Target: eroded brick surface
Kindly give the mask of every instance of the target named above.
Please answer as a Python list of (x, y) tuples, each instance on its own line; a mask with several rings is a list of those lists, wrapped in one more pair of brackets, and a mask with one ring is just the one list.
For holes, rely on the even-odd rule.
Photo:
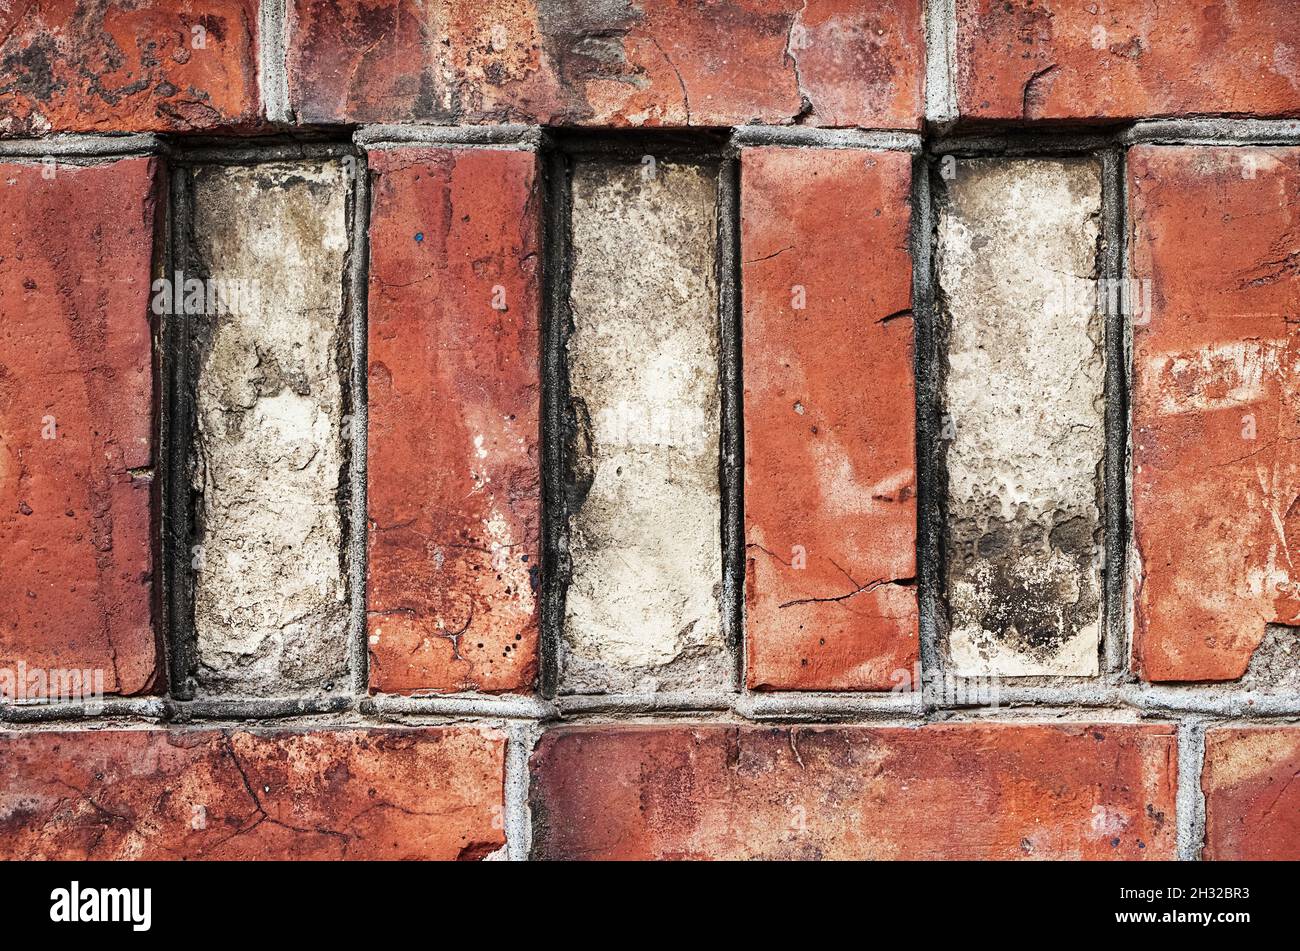
[(920, 0), (863, 4), (847, 0), (674, 0), (593, 2), (589, 0), (498, 0), (423, 4), (408, 0), (293, 0), (289, 68), (291, 101), (304, 121), (387, 122), (425, 120), (444, 122), (536, 122), (557, 124), (721, 126), (756, 122), (881, 127), (917, 127), (922, 106), (923, 42)]
[[(36, 163), (0, 165), (0, 313), (0, 571), (6, 594), (0, 601), (0, 669), (11, 675), (0, 682), (0, 695), (37, 696), (93, 694), (97, 682), (108, 693), (137, 694), (156, 687), (161, 657), (152, 612), (154, 564), (150, 525), (154, 471), (153, 375), (150, 287), (157, 202), (155, 161), (141, 158), (84, 168)], [(51, 670), (75, 670), (90, 681), (65, 689), (48, 682)]]
[(113, 730), (90, 732), (0, 733), (0, 857), (7, 859), (313, 859), (479, 859), (502, 846), (504, 736), (494, 731), (466, 728), (288, 732)]
[(749, 685), (781, 689), (890, 689), (899, 671), (911, 671), (918, 657), (915, 561), (916, 496), (911, 269), (908, 247), (910, 154), (755, 147), (741, 154), (745, 455), (746, 615)]
[(961, 676), (1088, 675), (1097, 672), (1100, 623), (1100, 492), (1105, 431), (1103, 321), (1095, 298), (1101, 203), (1100, 168), (1091, 160), (978, 160), (960, 160), (948, 166), (938, 228), (937, 269), (947, 333), (942, 429), (948, 479), (947, 597), (950, 617), (949, 652), (951, 671)]
[(1145, 312), (1135, 313), (1133, 375), (1134, 653), (1141, 674), (1148, 680), (1228, 680), (1242, 677), (1269, 624), (1300, 624), (1300, 582), (1291, 566), (1300, 526), (1300, 460), (1295, 449), (1300, 393), (1295, 381), (1300, 352), (1295, 320), (1300, 311), (1300, 281), (1296, 249), (1300, 240), (1300, 149), (1142, 147), (1131, 150), (1129, 166), (1132, 270)]
[(1206, 836), (1204, 858), (1220, 860), (1300, 860), (1300, 786), (1293, 781), (1300, 772), (1300, 727), (1281, 726), (1212, 729), (1207, 731), (1205, 763), (1202, 782), (1206, 803)]
[(225, 126), (248, 127), (257, 124), (261, 110), (257, 79), (258, 0), (136, 0), (127, 4), (97, 0), (38, 0), (5, 4), (0, 11), (0, 135), (38, 135), (53, 131), (193, 131)]
[(373, 193), (369, 320), (369, 634), (372, 688), (394, 692), (528, 689), (537, 670), (537, 600), (540, 584), (538, 210), (535, 155), (520, 151), (403, 149), (371, 153), (370, 168), (378, 176)]
[(717, 168), (665, 162), (655, 164), (580, 162), (573, 173), (571, 314), (574, 325), (566, 347), (575, 427), (569, 462), (569, 519), (572, 580), (568, 588), (561, 657), (564, 688), (572, 692), (724, 686), (731, 679), (721, 627), (719, 331), (715, 274)]
[(914, 728), (666, 726), (570, 727), (544, 734), (533, 758), (534, 855), (550, 859), (896, 859), (1133, 859), (1172, 858), (1175, 846), (1176, 739), (1172, 725), (1020, 725), (962, 724)]
[(342, 347), (348, 336), (343, 299), (348, 184), (341, 162), (273, 163), (245, 167), (211, 166), (193, 172), (195, 266), (215, 288), (231, 295), (193, 320), (197, 416), (191, 478), (198, 501), (199, 542), (192, 556), (199, 684), (207, 691), (257, 694), (331, 690), (346, 673), (348, 606), (342, 520), (342, 481), (346, 473)]
[(1084, 3), (1067, 0), (957, 0), (957, 80), (960, 115), (982, 119), (1072, 119), (1202, 115), (1206, 114), (1278, 116), (1300, 115), (1300, 23), (1293, 0), (1254, 0), (1248, 3), (1199, 2), (1158, 4), (1137, 0)]

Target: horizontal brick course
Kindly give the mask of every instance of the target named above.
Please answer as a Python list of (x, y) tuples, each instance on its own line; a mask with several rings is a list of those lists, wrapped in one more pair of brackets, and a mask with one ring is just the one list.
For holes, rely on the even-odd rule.
[(1091, 4), (1062, 0), (957, 0), (957, 91), (960, 116), (980, 120), (1074, 120), (1206, 115), (1300, 116), (1300, 22), (1292, 0), (1255, 0), (1249, 3), (1196, 2), (1153, 4), (1145, 0), (1108, 0)]
[(535, 856), (549, 859), (1014, 859), (1169, 859), (1175, 854), (1175, 729), (1169, 725), (963, 724), (914, 728), (669, 726), (599, 726), (555, 729), (542, 737), (532, 761)]
[(258, 82), (258, 0), (143, 0), (133, 3), (88, 3), (81, 0), (42, 0), (38, 3), (11, 3), (0, 16), (0, 135), (40, 135), (49, 132), (196, 131), (227, 127), (251, 128), (260, 122), (261, 109)]
[(701, 126), (804, 122), (828, 126), (917, 127), (920, 121), (924, 56), (920, 0), (862, 4), (847, 0), (658, 0), (652, 3), (574, 4), (549, 0), (454, 0), (427, 7), (409, 0), (291, 0), (289, 86), (293, 108), (307, 122), (529, 122), (607, 126)]
[(500, 733), (472, 728), (280, 731), (156, 730), (0, 733), (0, 859), (478, 859), (504, 844), (502, 813), (504, 739)]

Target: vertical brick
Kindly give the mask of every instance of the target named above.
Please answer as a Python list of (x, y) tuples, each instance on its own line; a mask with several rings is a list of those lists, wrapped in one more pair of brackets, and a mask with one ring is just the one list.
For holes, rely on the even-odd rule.
[(372, 688), (385, 691), (523, 690), (531, 686), (537, 669), (537, 597), (540, 580), (539, 380), (538, 263), (539, 227), (535, 155), (523, 151), (412, 148), (372, 153), (370, 167), (377, 177), (372, 206), (369, 326), (369, 634)]
[[(154, 452), (152, 331), (149, 310), (157, 197), (155, 160), (138, 158), (91, 166), (6, 163), (0, 166), (0, 201), (6, 213), (0, 231), (0, 538), (0, 570), (5, 590), (0, 612), (0, 697), (77, 696), (96, 692), (138, 694), (156, 688), (161, 656), (153, 623), (152, 597), (154, 565), (151, 526)], [(77, 671), (76, 681), (47, 681), (54, 671)]]
[(911, 266), (908, 247), (910, 154), (755, 147), (742, 153), (742, 219), (747, 647), (749, 686), (783, 689), (886, 689), (898, 685), (897, 672), (912, 670), (918, 659), (915, 559), (916, 497)]
[(721, 563), (719, 465), (720, 417), (716, 259), (716, 168), (660, 161), (654, 168), (637, 164), (581, 161), (573, 171), (571, 312), (572, 326), (567, 356), (577, 429), (570, 472), (572, 577), (567, 596), (562, 658), (564, 688), (577, 692), (725, 685), (730, 679), (720, 620)]
[(761, 123), (917, 128), (922, 113), (924, 44), (920, 0), (867, 4), (844, 0), (659, 0), (653, 3), (569, 3), (558, 0), (455, 0), (428, 6), (405, 0), (295, 0), (290, 5), (289, 88), (297, 115), (309, 122), (387, 122), (430, 120), (449, 124), (504, 121), (607, 126), (722, 126)]
[(343, 271), (348, 242), (345, 219), (348, 189), (341, 163), (331, 161), (206, 167), (193, 172), (195, 269), (226, 295), (194, 319), (197, 419), (193, 464), (200, 530), (194, 608), (200, 683), (205, 689), (255, 694), (326, 690), (345, 673), (348, 608), (342, 536), (341, 496), (346, 464), (341, 354), (349, 334), (343, 314)]
[(496, 731), (470, 728), (291, 731), (140, 730), (0, 733), (0, 859), (234, 860), (479, 859), (503, 845), (504, 737)]
[(1300, 860), (1300, 787), (1293, 781), (1300, 772), (1300, 728), (1289, 726), (1211, 729), (1206, 734), (1206, 751), (1202, 782), (1206, 806), (1206, 836), (1204, 858), (1214, 860)]
[(131, 3), (85, 2), (81, 0), (42, 0), (38, 3), (5, 3), (0, 20), (0, 135), (30, 136), (52, 132), (190, 131), (229, 127), (251, 127), (260, 124), (262, 111), (258, 87), (258, 0), (141, 0)]
[(1103, 3), (1080, 3), (1067, 0), (957, 0), (957, 88), (960, 114), (977, 119), (1114, 119), (1215, 114), (1277, 116), (1300, 115), (1300, 23), (1293, 0), (1254, 0), (1250, 3), (1151, 4), (1145, 0), (1109, 0)]
[(1229, 680), (1241, 677), (1265, 638), (1267, 624), (1300, 624), (1300, 579), (1291, 566), (1300, 520), (1296, 441), (1298, 404), (1296, 315), (1300, 313), (1300, 284), (1296, 249), (1300, 234), (1300, 149), (1139, 147), (1130, 151), (1131, 272), (1145, 309), (1134, 316), (1132, 517), (1133, 521), (1134, 655), (1142, 676), (1149, 680)]
[(546, 859), (966, 859), (1170, 859), (1175, 851), (1176, 738), (1173, 725), (1001, 724), (970, 723), (912, 728), (817, 727), (767, 728), (719, 725), (570, 727), (544, 734), (533, 757), (534, 856)]
[(1100, 623), (1100, 483), (1104, 445), (1104, 377), (1103, 328), (1095, 293), (1101, 193), (1099, 165), (1083, 160), (968, 160), (955, 162), (942, 200), (938, 237), (938, 281), (946, 309), (947, 339), (943, 418), (948, 480), (947, 584), (950, 618), (949, 650), (952, 672), (962, 676), (1087, 675), (1097, 672)]

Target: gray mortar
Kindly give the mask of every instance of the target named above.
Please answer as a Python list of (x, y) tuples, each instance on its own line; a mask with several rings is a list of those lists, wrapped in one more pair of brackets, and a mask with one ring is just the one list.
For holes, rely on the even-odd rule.
[(393, 148), (417, 144), (468, 146), (484, 146), (511, 147), (534, 150), (541, 144), (543, 133), (541, 127), (528, 125), (440, 126), (414, 126), (377, 124), (359, 127), (353, 136), (353, 142), (368, 149), (381, 148)]
[(956, 0), (925, 0), (926, 69), (925, 84), (925, 119), (930, 126), (940, 130), (950, 127), (958, 118), (955, 65), (956, 61)]
[(258, 80), (260, 97), (268, 120), (274, 123), (287, 123), (295, 120), (289, 101), (287, 74), (287, 50), (288, 46), (286, 14), (288, 0), (260, 0), (259, 11), (259, 47)]
[(923, 145), (918, 133), (846, 129), (830, 129), (796, 126), (740, 126), (732, 130), (731, 141), (735, 146), (761, 146), (768, 145), (817, 148), (822, 149), (863, 149), (919, 153)]

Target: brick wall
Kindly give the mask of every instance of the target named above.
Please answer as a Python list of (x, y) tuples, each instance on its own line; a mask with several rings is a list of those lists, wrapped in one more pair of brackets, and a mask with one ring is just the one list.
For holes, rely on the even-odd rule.
[(734, 0), (597, 3), (368, 0), (42, 0), (0, 8), (0, 825), (3, 858), (1300, 858), (1300, 593), (1290, 542), (1300, 537), (1296, 326), (1300, 325), (1300, 24), (1290, 0), (1170, 5), (1052, 0)]

